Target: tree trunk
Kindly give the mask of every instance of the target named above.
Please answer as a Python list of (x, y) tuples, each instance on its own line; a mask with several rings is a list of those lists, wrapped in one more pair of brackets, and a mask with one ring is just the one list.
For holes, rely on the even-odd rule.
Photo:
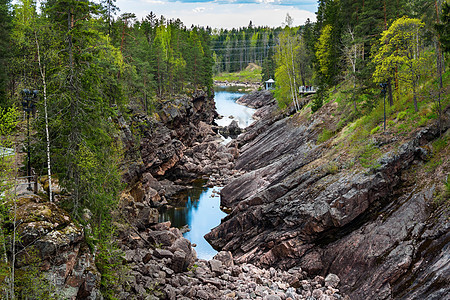
[(47, 87), (46, 83), (45, 66), (43, 67), (41, 63), (41, 60), (39, 42), (37, 37), (37, 33), (35, 31), (35, 37), (37, 49), (38, 60), (39, 70), (40, 72), (43, 85), (44, 108), (45, 122), (46, 135), (47, 151), (47, 157), (48, 175), (49, 195), (49, 199), (51, 203), (52, 201), (52, 189), (51, 170), (50, 149), (49, 130), (48, 121), (47, 98), (47, 93), (46, 89)]
[(413, 93), (413, 98), (415, 111), (417, 114), (418, 110), (418, 107), (416, 91), (416, 80), (414, 77), (412, 81)]
[(291, 40), (289, 35), (288, 38), (288, 47), (290, 51), (291, 57), (292, 68), (293, 84), (293, 88), (294, 100), (297, 108), (297, 112), (300, 108), (298, 103), (297, 94), (297, 86), (295, 76), (294, 56), (293, 51), (293, 45), (291, 44)]
[(389, 105), (392, 106), (394, 105), (392, 90), (391, 78), (389, 78), (387, 82), (388, 92)]

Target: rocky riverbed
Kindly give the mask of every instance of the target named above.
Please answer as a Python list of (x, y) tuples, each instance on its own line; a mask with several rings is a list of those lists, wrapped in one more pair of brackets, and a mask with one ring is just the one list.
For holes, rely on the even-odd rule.
[(340, 279), (335, 274), (330, 274), (325, 278), (319, 275), (309, 280), (307, 273), (300, 268), (293, 268), (286, 271), (281, 271), (274, 268), (263, 269), (250, 264), (236, 264), (230, 252), (223, 251), (218, 253), (212, 260), (207, 261), (196, 258), (195, 251), (189, 241), (183, 237), (179, 229), (170, 227), (170, 221), (151, 226), (138, 235), (131, 233), (123, 234), (122, 245), (125, 255), (126, 264), (133, 270), (128, 274), (128, 279), (124, 285), (123, 290), (118, 296), (119, 299), (129, 299), (130, 297), (138, 299), (269, 299), (310, 299), (311, 295), (317, 299), (344, 299), (338, 289)]
[[(232, 208), (232, 212), (214, 229), (205, 237), (217, 249), (232, 252), (237, 262), (254, 264), (260, 267), (277, 267), (283, 270), (300, 267), (308, 273), (325, 276), (329, 272), (337, 274), (341, 280), (342, 291), (354, 299), (443, 299), (450, 294), (449, 233), (448, 207), (434, 207), (435, 187), (445, 179), (445, 171), (449, 167), (448, 160), (430, 177), (422, 167), (432, 154), (432, 142), (440, 136), (437, 126), (422, 128), (401, 139), (397, 136), (382, 134), (373, 136), (373, 144), (389, 149), (375, 164), (374, 168), (357, 168), (348, 153), (339, 153), (334, 147), (333, 140), (320, 143), (317, 138), (325, 126), (331, 128), (336, 127), (337, 103), (330, 102), (312, 116), (308, 110), (296, 114), (290, 113), (282, 114), (272, 110), (249, 128), (236, 142), (239, 146), (239, 156), (235, 162), (236, 169), (242, 171), (243, 175), (233, 180), (221, 190), (221, 205)], [(444, 132), (449, 128), (450, 110), (446, 109)]]
[[(432, 204), (438, 182), (449, 166), (447, 160), (438, 168), (435, 176), (428, 176), (423, 167), (433, 150), (431, 144), (439, 134), (436, 127), (421, 128), (406, 138), (380, 134), (373, 137), (373, 143), (382, 147), (398, 144), (378, 160), (376, 168), (355, 168), (345, 153), (333, 152), (333, 140), (320, 143), (316, 141), (323, 128), (336, 126), (336, 103), (330, 102), (312, 116), (308, 110), (297, 114), (293, 110), (279, 111), (269, 93), (262, 91), (243, 98), (240, 102), (258, 109), (259, 120), (246, 129), (237, 139), (224, 146), (218, 137), (215, 119), (214, 101), (201, 92), (169, 102), (163, 103), (159, 114), (150, 117), (135, 112), (130, 119), (117, 118), (126, 151), (122, 177), (128, 188), (122, 193), (120, 214), (124, 223), (118, 224), (118, 243), (124, 254), (123, 265), (128, 270), (117, 289), (117, 298), (124, 299), (372, 299), (445, 299), (449, 293), (449, 230), (448, 207)], [(74, 223), (64, 211), (36, 196), (28, 196), (18, 202), (19, 249), (27, 249), (32, 243), (43, 263), (45, 277), (51, 279), (57, 292), (69, 299), (99, 299), (100, 275), (95, 266), (95, 257), (84, 242), (84, 228)], [(219, 253), (210, 261), (198, 259), (194, 245), (182, 236), (182, 229), (172, 228), (170, 222), (158, 223), (159, 208), (177, 204), (176, 194), (198, 177), (209, 178), (209, 185), (225, 186), (221, 191), (222, 206), (229, 208), (232, 212), (206, 236)], [(28, 268), (26, 257), (19, 258), (17, 268)], [(449, 127), (449, 109), (445, 112), (444, 133)]]
[[(213, 126), (214, 111), (206, 112), (212, 107), (207, 97), (201, 96), (193, 100), (187, 99), (175, 110), (163, 110), (165, 122), (145, 126), (140, 146), (142, 165), (140, 171), (130, 170), (125, 174), (140, 174), (138, 178), (128, 182), (136, 182), (122, 197), (123, 211), (132, 229), (128, 228), (121, 230), (121, 246), (126, 255), (126, 261), (132, 270), (132, 274), (123, 286), (122, 292), (119, 298), (124, 299), (133, 296), (144, 299), (146, 295), (164, 299), (256, 299), (305, 299), (315, 295), (319, 299), (342, 299), (339, 289), (339, 278), (332, 274), (310, 278), (306, 272), (298, 267), (287, 270), (263, 269), (252, 264), (240, 263), (233, 258), (230, 252), (220, 252), (213, 260), (207, 261), (197, 259), (193, 245), (183, 237), (179, 229), (170, 227), (170, 223), (156, 224), (159, 207), (166, 205), (175, 205), (173, 195), (191, 179), (200, 176), (208, 176), (210, 185), (223, 185), (240, 176), (246, 171), (236, 171), (234, 163), (239, 154), (237, 141), (225, 146), (220, 142)], [(258, 106), (273, 109), (273, 99), (264, 92), (257, 93)], [(266, 102), (261, 102), (260, 95), (265, 94)], [(189, 127), (189, 131), (178, 129)], [(123, 127), (126, 133), (128, 127)]]

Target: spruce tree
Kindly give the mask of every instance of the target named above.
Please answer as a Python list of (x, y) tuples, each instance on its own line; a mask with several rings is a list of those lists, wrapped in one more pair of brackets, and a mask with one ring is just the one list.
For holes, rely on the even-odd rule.
[(9, 12), (10, 0), (0, 0), (0, 58), (0, 108), (9, 106), (9, 101), (7, 101), (7, 95), (8, 73), (7, 71), (9, 58), (10, 48), (10, 41), (11, 21), (11, 17)]

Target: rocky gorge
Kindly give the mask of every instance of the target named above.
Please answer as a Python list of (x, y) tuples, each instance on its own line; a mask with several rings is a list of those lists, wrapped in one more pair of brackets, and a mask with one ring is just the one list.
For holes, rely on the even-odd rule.
[[(264, 269), (251, 264), (237, 263), (229, 251), (219, 252), (213, 259), (208, 261), (197, 258), (194, 245), (182, 236), (180, 229), (171, 227), (170, 222), (157, 224), (158, 208), (168, 205), (176, 205), (177, 199), (173, 196), (188, 185), (190, 180), (202, 176), (209, 179), (208, 185), (223, 185), (244, 173), (235, 169), (234, 162), (238, 156), (237, 143), (233, 142), (225, 146), (217, 134), (221, 129), (213, 124), (213, 119), (217, 116), (213, 108), (213, 101), (201, 94), (192, 100), (188, 99), (175, 106), (163, 107), (159, 116), (163, 122), (153, 123), (135, 117), (139, 124), (151, 124), (140, 128), (141, 136), (139, 153), (142, 160), (140, 165), (135, 164), (125, 172), (126, 181), (134, 183), (122, 197), (123, 211), (129, 223), (120, 233), (121, 243), (127, 265), (132, 271), (123, 285), (119, 298), (124, 299), (131, 296), (144, 299), (158, 298), (167, 299), (305, 299), (314, 295), (319, 299), (344, 299), (338, 290), (339, 278), (333, 274), (310, 278), (306, 272), (299, 267), (286, 270)], [(136, 135), (123, 121), (124, 139), (128, 141), (129, 157), (136, 157), (135, 147), (131, 146)], [(273, 103), (270, 93), (264, 93), (266, 101)]]
[[(362, 168), (349, 154), (335, 150), (338, 142), (333, 139), (318, 143), (318, 137), (323, 128), (337, 126), (337, 105), (333, 101), (311, 116), (308, 107), (297, 113), (291, 108), (280, 112), (270, 92), (260, 91), (239, 99), (240, 103), (258, 109), (253, 117), (258, 120), (226, 146), (217, 134), (224, 129), (215, 125), (214, 100), (202, 92), (161, 103), (158, 113), (150, 116), (136, 112), (116, 120), (126, 150), (123, 165), (123, 180), (127, 185), (121, 196), (120, 217), (123, 221), (118, 226), (118, 243), (123, 255), (123, 265), (125, 269), (115, 295), (119, 299), (422, 299), (446, 299), (449, 293), (449, 228), (448, 207), (436, 205), (433, 201), (441, 178), (449, 168), (447, 160), (438, 168), (435, 176), (429, 176), (423, 166), (433, 153), (432, 142), (440, 135), (436, 126), (423, 127), (403, 138), (382, 134), (373, 136), (373, 144), (388, 150), (372, 167)], [(73, 222), (67, 214), (51, 203), (44, 203), (34, 196), (23, 198), (24, 207), (33, 206), (33, 215), (21, 217), (21, 248), (36, 242), (47, 278), (51, 279), (58, 292), (68, 299), (99, 299), (100, 274), (95, 265), (95, 253), (88, 248), (84, 239), (85, 228)], [(183, 237), (184, 228), (172, 228), (170, 222), (158, 223), (159, 209), (180, 204), (176, 193), (189, 187), (192, 181), (200, 177), (207, 179), (210, 186), (225, 186), (221, 191), (221, 205), (232, 212), (205, 237), (220, 252), (211, 260), (197, 259), (195, 245)], [(449, 114), (446, 110), (444, 131), (448, 135)]]
[[(423, 166), (433, 153), (432, 142), (439, 137), (439, 128), (435, 125), (418, 129), (404, 138), (387, 134), (380, 134), (373, 137), (373, 145), (386, 150), (372, 167), (356, 167), (354, 159), (347, 153), (336, 150), (338, 143), (333, 139), (321, 143), (316, 140), (325, 127), (336, 128), (337, 103), (330, 102), (312, 116), (307, 110), (287, 116), (276, 112), (274, 108), (238, 138), (239, 156), (235, 163), (236, 169), (245, 172), (242, 176), (233, 180), (221, 190), (221, 205), (232, 208), (232, 212), (205, 237), (217, 249), (231, 252), (238, 263), (252, 263), (263, 268), (276, 267), (286, 270), (299, 266), (309, 274), (325, 275), (330, 272), (338, 275), (341, 280), (341, 290), (352, 299), (448, 299), (450, 291), (449, 232), (448, 206), (436, 206), (434, 199), (437, 193), (436, 189), (448, 175), (448, 158), (435, 172), (435, 176), (429, 176)], [(446, 108), (443, 132), (448, 135), (450, 109)]]

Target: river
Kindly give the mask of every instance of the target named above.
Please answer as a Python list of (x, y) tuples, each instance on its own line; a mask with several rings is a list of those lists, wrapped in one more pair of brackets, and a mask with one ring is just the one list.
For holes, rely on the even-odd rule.
[[(209, 188), (205, 186), (206, 180), (195, 180), (191, 188), (183, 192), (177, 197), (183, 200), (184, 206), (172, 208), (160, 213), (159, 222), (171, 221), (172, 225), (179, 228), (188, 225), (191, 231), (184, 233), (185, 238), (189, 239), (191, 243), (196, 244), (195, 248), (198, 258), (205, 259), (210, 259), (217, 253), (203, 237), (213, 228), (220, 224), (221, 219), (227, 215), (220, 208), (220, 187)], [(247, 127), (254, 121), (252, 117), (255, 110), (235, 103), (238, 98), (246, 93), (231, 87), (215, 87), (215, 95), (216, 109), (221, 118), (215, 121), (220, 126), (227, 126), (235, 119), (241, 128)]]

